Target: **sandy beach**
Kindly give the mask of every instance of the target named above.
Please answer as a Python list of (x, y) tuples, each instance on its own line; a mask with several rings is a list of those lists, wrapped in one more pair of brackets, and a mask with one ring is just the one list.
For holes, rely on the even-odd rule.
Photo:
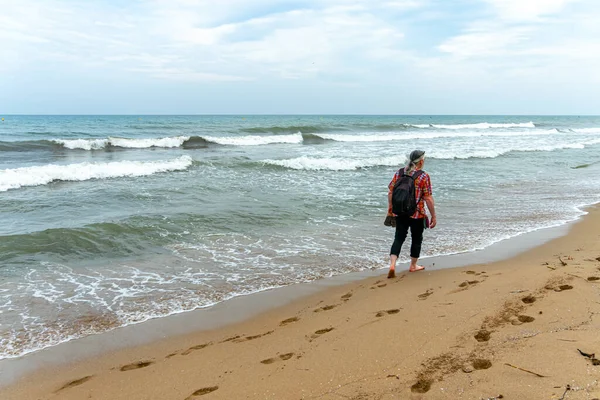
[(2, 400), (57, 399), (143, 399), (170, 400), (221, 399), (600, 399), (599, 375), (600, 363), (593, 354), (600, 351), (600, 286), (600, 207), (595, 206), (579, 221), (571, 225), (568, 234), (506, 260), (491, 263), (444, 269), (439, 265), (417, 273), (400, 272), (395, 279), (387, 280), (383, 270), (380, 276), (326, 289), (270, 310), (248, 320), (218, 328), (164, 339), (149, 344), (112, 351), (92, 358), (34, 372), (0, 391)]

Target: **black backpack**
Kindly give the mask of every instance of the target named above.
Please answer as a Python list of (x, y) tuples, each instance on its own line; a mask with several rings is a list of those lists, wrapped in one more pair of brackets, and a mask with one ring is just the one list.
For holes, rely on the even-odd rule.
[(392, 193), (392, 212), (398, 216), (410, 217), (414, 214), (417, 208), (417, 201), (415, 195), (415, 180), (425, 172), (418, 169), (412, 176), (405, 173), (405, 169), (402, 169), (402, 172), (398, 180), (395, 184)]

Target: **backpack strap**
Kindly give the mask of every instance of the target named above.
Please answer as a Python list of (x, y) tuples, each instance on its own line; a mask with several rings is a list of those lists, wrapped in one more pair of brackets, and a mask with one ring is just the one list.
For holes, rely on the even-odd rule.
[(406, 176), (409, 177), (415, 181), (416, 181), (416, 179), (424, 173), (426, 173), (422, 170), (419, 170), (415, 171), (412, 175), (408, 174), (405, 173), (405, 168), (402, 169), (402, 174), (400, 174), (400, 177)]
[(398, 176), (398, 178), (394, 184), (394, 189), (398, 186), (401, 181), (403, 176), (404, 176), (405, 167), (401, 167), (397, 172)]
[(414, 180), (415, 180), (423, 174), (426, 173), (422, 170), (418, 170), (412, 175), (414, 176), (412, 176)]

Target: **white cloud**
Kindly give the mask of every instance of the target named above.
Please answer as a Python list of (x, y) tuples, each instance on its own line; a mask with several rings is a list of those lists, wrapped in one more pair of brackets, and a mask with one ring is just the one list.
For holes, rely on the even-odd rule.
[(484, 26), (482, 27), (469, 29), (466, 33), (451, 38), (439, 46), (440, 51), (460, 57), (483, 57), (492, 55), (497, 56), (501, 56), (513, 51), (522, 43), (528, 39), (528, 35), (532, 29), (528, 27), (506, 27)]
[(539, 18), (539, 17), (560, 12), (567, 4), (576, 2), (578, 0), (486, 0), (491, 6), (495, 8), (501, 18), (512, 20), (530, 20)]
[(259, 78), (264, 75), (273, 74), (280, 77), (296, 78), (315, 75), (327, 69), (342, 72), (348, 60), (397, 54), (402, 45), (403, 34), (395, 24), (386, 19), (385, 8), (416, 9), (421, 3), (414, 0), (388, 1), (374, 7), (364, 0), (353, 2), (345, 0), (311, 2), (301, 7), (293, 7), (294, 3), (269, 0), (250, 2), (243, 0), (229, 0), (221, 2), (184, 0), (169, 1), (161, 0), (148, 1), (123, 8), (104, 6), (98, 3), (65, 3), (54, 1), (23, 0), (17, 7), (10, 3), (4, 6), (4, 15), (0, 21), (19, 21), (0, 25), (0, 37), (9, 42), (9, 46), (20, 51), (22, 64), (30, 64), (42, 61), (46, 57), (56, 60), (65, 59), (71, 64), (79, 57), (81, 67), (105, 63), (125, 71), (146, 71), (153, 76), (183, 79), (215, 81)]
[(562, 81), (574, 83), (599, 81), (600, 57), (600, 8), (595, 0), (493, 0), (448, 2), (443, 0), (225, 0), (143, 0), (113, 4), (80, 0), (0, 0), (0, 40), (2, 47), (0, 83), (9, 76), (58, 73), (75, 70), (85, 79), (93, 80), (100, 74), (107, 81), (134, 77), (150, 86), (159, 81), (167, 82), (164, 87), (176, 87), (171, 82), (210, 82), (215, 83), (246, 81), (243, 86), (257, 90), (271, 81), (275, 87), (284, 80), (293, 80), (283, 85), (320, 88), (324, 85), (355, 86), (366, 92), (374, 87), (383, 92), (407, 86), (440, 96), (442, 91), (476, 91), (484, 87), (502, 90), (508, 81), (524, 86)]
[(438, 50), (452, 57), (486, 61), (492, 66), (498, 63), (505, 65), (511, 63), (518, 63), (532, 57), (544, 57), (562, 63), (565, 59), (590, 57), (595, 58), (595, 54), (588, 49), (595, 49), (600, 39), (600, 30), (595, 23), (588, 23), (584, 21), (597, 21), (600, 11), (598, 7), (570, 13), (560, 13), (568, 3), (574, 3), (574, 0), (485, 0), (493, 6), (493, 14), (481, 19), (470, 22), (459, 34), (446, 39), (438, 46)]

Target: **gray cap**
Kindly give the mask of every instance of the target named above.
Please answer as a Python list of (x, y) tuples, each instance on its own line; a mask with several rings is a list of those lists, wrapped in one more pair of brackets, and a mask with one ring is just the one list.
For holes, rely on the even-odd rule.
[(409, 157), (411, 162), (415, 162), (424, 156), (425, 152), (426, 151), (420, 150), (415, 150), (411, 152)]

